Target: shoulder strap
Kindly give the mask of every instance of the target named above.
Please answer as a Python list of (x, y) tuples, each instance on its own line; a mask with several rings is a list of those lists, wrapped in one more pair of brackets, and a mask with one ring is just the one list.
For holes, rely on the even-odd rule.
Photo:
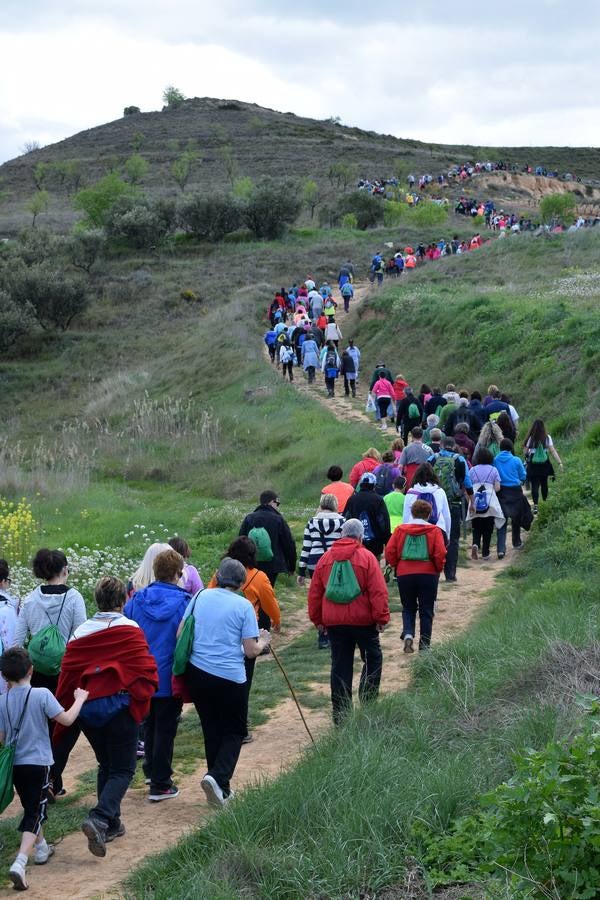
[(44, 608), (44, 612), (45, 612), (48, 618), (51, 625), (55, 625), (57, 627), (61, 617), (66, 597), (70, 589), (68, 588), (63, 595), (61, 604), (60, 608), (56, 622), (53, 622), (47, 609)]
[(21, 728), (24, 717), (31, 692), (32, 688), (30, 687), (25, 700), (23, 706), (19, 719), (17, 727), (13, 730), (8, 709), (8, 692), (6, 695), (6, 714), (11, 733), (11, 744), (16, 744), (18, 740), (18, 736)]
[(247, 588), (252, 582), (260, 570), (257, 569), (253, 575), (245, 586)]

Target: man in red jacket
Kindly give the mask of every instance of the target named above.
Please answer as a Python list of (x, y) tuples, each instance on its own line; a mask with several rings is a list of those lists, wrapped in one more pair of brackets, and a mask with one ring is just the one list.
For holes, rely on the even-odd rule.
[(385, 549), (385, 560), (395, 568), (402, 605), (404, 653), (413, 653), (417, 609), (419, 613), (420, 631), (419, 650), (427, 649), (431, 641), (432, 626), (440, 572), (444, 569), (446, 550), (442, 530), (428, 521), (432, 513), (432, 505), (424, 500), (415, 500), (411, 510), (414, 522), (397, 526)]
[[(118, 578), (106, 577), (97, 582), (95, 596), (99, 611), (76, 629), (66, 648), (56, 694), (57, 699), (73, 697), (73, 686), (84, 685), (90, 696), (81, 711), (79, 721), (98, 761), (97, 791), (98, 801), (81, 826), (92, 854), (99, 857), (106, 856), (106, 843), (126, 833), (120, 818), (120, 804), (135, 773), (139, 725), (148, 714), (152, 697), (158, 687), (158, 675), (155, 659), (150, 653), (144, 634), (137, 623), (125, 617), (121, 612), (128, 596), (125, 585)], [(57, 725), (54, 738), (60, 733)]]
[[(363, 702), (377, 697), (382, 673), (382, 654), (379, 635), (390, 620), (387, 587), (376, 557), (361, 544), (365, 532), (359, 519), (348, 519), (342, 527), (342, 536), (321, 558), (315, 567), (308, 594), (308, 610), (310, 619), (320, 632), (326, 630), (330, 640), (332, 661), (331, 672), (331, 694), (334, 724), (340, 724), (352, 701), (352, 684), (354, 655), (357, 644), (360, 650), (363, 664), (359, 687), (359, 699)], [(334, 563), (349, 560), (361, 593), (348, 603), (333, 602), (326, 597), (327, 584)]]

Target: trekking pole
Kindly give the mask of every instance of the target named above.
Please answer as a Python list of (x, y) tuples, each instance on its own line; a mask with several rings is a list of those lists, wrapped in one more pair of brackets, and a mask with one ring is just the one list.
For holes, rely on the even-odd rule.
[(270, 650), (275, 660), (283, 675), (299, 713), (306, 730), (312, 743), (315, 744), (315, 740), (311, 732), (301, 708), (296, 694), (287, 674), (283, 665), (273, 647), (270, 645)]

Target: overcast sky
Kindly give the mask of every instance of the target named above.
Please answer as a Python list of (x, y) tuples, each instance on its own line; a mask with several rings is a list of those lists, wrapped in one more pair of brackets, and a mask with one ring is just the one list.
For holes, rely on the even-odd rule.
[(249, 0), (0, 0), (0, 162), (18, 155), (27, 140), (46, 144), (120, 117), (124, 106), (137, 105), (144, 111), (161, 109), (163, 87), (173, 83), (187, 96), (239, 99), (316, 118), (339, 116), (345, 124), (428, 141), (485, 145), (600, 145), (600, 57), (597, 50), (600, 0), (502, 0), (455, 4), (429, 0), (413, 2), (354, 0)]

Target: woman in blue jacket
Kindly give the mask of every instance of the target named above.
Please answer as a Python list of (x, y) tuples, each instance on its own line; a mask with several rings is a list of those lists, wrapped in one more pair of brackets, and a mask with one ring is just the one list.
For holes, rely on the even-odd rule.
[[(500, 452), (494, 459), (494, 465), (500, 476), (500, 490), (497, 495), (506, 520), (511, 519), (512, 539), (512, 545), (516, 550), (522, 546), (521, 533), (521, 527), (528, 531), (534, 518), (531, 509), (522, 489), (522, 485), (526, 478), (526, 472), (522, 461), (513, 454), (513, 443), (509, 438), (503, 438), (500, 443)], [(504, 558), (506, 550), (507, 522), (497, 532), (497, 550), (499, 559)]]
[(183, 557), (172, 548), (158, 554), (154, 561), (155, 581), (135, 593), (125, 606), (124, 614), (138, 624), (143, 631), (158, 668), (159, 687), (151, 702), (150, 711), (144, 727), (145, 740), (143, 770), (150, 787), (149, 800), (160, 801), (178, 796), (178, 789), (172, 780), (172, 758), (179, 717), (182, 709), (182, 699), (172, 696), (171, 681), (173, 660), (177, 631), (190, 598), (189, 594), (177, 585), (185, 567)]

